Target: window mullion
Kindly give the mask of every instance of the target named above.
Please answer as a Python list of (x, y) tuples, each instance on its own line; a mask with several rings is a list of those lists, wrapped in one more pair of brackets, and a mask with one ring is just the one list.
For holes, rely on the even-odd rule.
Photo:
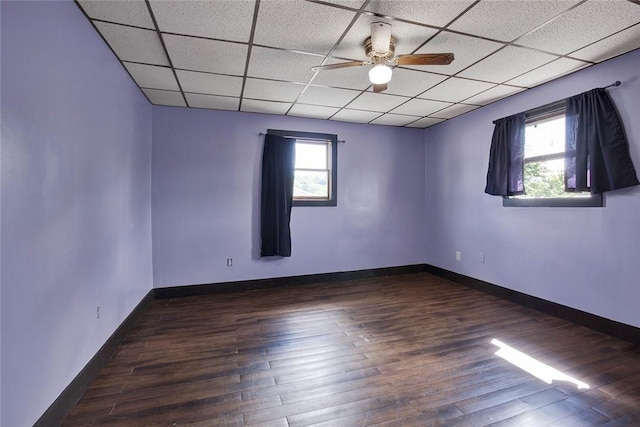
[(316, 169), (304, 168), (295, 168), (296, 171), (313, 172), (329, 172), (329, 169), (327, 168)]
[(572, 157), (571, 152), (565, 153), (566, 152), (557, 153), (542, 155), (526, 158), (525, 157), (524, 163), (535, 163), (553, 160), (566, 158), (570, 158), (575, 156), (575, 150)]

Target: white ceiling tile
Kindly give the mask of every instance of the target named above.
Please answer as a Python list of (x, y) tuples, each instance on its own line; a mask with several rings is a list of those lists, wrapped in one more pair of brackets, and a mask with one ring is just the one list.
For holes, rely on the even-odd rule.
[[(371, 85), (368, 75), (371, 66), (357, 66), (353, 67), (322, 71), (318, 72), (313, 81), (314, 84), (359, 90), (363, 90)], [(327, 64), (342, 62), (341, 60), (330, 59)], [(314, 65), (319, 65), (319, 61), (318, 63)]]
[(426, 128), (441, 122), (445, 120), (443, 119), (434, 118), (430, 117), (426, 117), (418, 120), (407, 125), (406, 124), (407, 127)]
[(409, 98), (399, 96), (376, 93), (365, 92), (347, 106), (351, 109), (355, 109), (382, 112), (386, 112), (407, 101)]
[(517, 44), (536, 48), (561, 54), (567, 54), (636, 23), (640, 22), (640, 5), (624, 0), (597, 0), (583, 3), (555, 20), (535, 31), (517, 40)]
[(532, 87), (536, 86), (550, 80), (585, 67), (591, 64), (567, 58), (561, 58), (534, 70), (508, 81), (507, 84), (512, 84), (517, 86)]
[(406, 67), (411, 68), (445, 74), (454, 74), (485, 57), (503, 46), (503, 44), (447, 32), (441, 32), (416, 53), (428, 53), (451, 52), (455, 55), (452, 63), (448, 65), (418, 66)]
[(250, 62), (248, 72), (248, 76), (305, 83), (309, 81), (314, 74), (311, 70), (311, 67), (318, 65), (322, 62), (324, 57), (274, 49), (258, 47), (254, 46), (251, 51)]
[(342, 41), (332, 53), (332, 56), (337, 57), (347, 58), (355, 60), (366, 60), (364, 45), (364, 41), (370, 36), (370, 23), (383, 20), (392, 24), (392, 34), (396, 41), (395, 50), (396, 54), (406, 54), (412, 52), (425, 41), (430, 37), (436, 33), (436, 30), (426, 27), (405, 23), (400, 21), (384, 20), (378, 17), (367, 15), (361, 15)]
[(447, 24), (472, 4), (474, 0), (395, 0), (391, 1), (387, 0), (373, 0), (366, 6), (366, 10), (380, 14), (435, 26), (443, 26)]
[(118, 1), (92, 0), (79, 0), (79, 3), (90, 18), (95, 19), (141, 27), (151, 29), (155, 29), (152, 19), (145, 2), (136, 0)]
[(630, 51), (635, 49), (640, 48), (640, 23), (630, 28), (584, 48), (570, 54), (576, 58), (583, 59), (595, 62), (600, 62), (613, 57)]
[(143, 89), (144, 92), (150, 100), (152, 104), (160, 105), (177, 106), (181, 106), (186, 107), (182, 94), (179, 92), (151, 89)]
[[(508, 42), (511, 41), (551, 19), (570, 7), (577, 4), (579, 0), (556, 0), (552, 1), (544, 0), (510, 1), (500, 0), (483, 0), (477, 4), (469, 11), (453, 23), (449, 28), (454, 30)], [(499, 25), (496, 24), (496, 17), (499, 17)]]
[(363, 123), (367, 123), (381, 115), (381, 113), (368, 111), (346, 109), (342, 109), (331, 118), (333, 120), (337, 120), (341, 121)]
[(305, 84), (293, 83), (256, 79), (248, 78), (245, 84), (244, 97), (248, 98), (265, 100), (289, 102), (295, 101), (305, 87)]
[(425, 72), (406, 69), (397, 67), (393, 70), (392, 79), (388, 84), (388, 88), (385, 93), (409, 96), (413, 97), (421, 93), (446, 79), (446, 76)]
[(523, 89), (510, 86), (502, 85), (498, 85), (486, 91), (465, 100), (463, 101), (468, 104), (485, 105), (498, 100), (522, 91)]
[(493, 54), (487, 58), (458, 74), (463, 77), (500, 83), (504, 82), (517, 76), (551, 61), (558, 57), (529, 49), (508, 46), (500, 51)]
[(397, 114), (385, 114), (370, 122), (371, 124), (384, 125), (399, 126), (403, 126), (415, 121), (418, 118), (414, 116), (410, 116)]
[(185, 95), (190, 107), (223, 110), (238, 110), (239, 102), (239, 98), (210, 95), (194, 94), (187, 93)]
[(178, 70), (176, 72), (183, 91), (196, 93), (216, 95), (234, 96), (239, 97), (242, 89), (242, 77), (188, 71)]
[(458, 102), (470, 97), (478, 93), (486, 90), (496, 85), (495, 84), (453, 77), (434, 87), (420, 96), (420, 98), (452, 102)]
[(433, 114), (433, 117), (441, 118), (446, 119), (452, 118), (473, 110), (481, 107), (475, 105), (455, 104), (451, 106), (437, 112)]
[(138, 85), (142, 88), (149, 88), (179, 91), (179, 88), (172, 70), (167, 67), (162, 67), (135, 63), (123, 62), (124, 65), (135, 80)]
[(340, 109), (333, 107), (320, 106), (301, 104), (295, 104), (288, 113), (289, 115), (323, 119), (327, 119), (337, 112)]
[(251, 0), (184, 1), (151, 0), (151, 6), (160, 31), (200, 36), (225, 40), (248, 42), (250, 34), (255, 1)]
[(163, 38), (174, 67), (198, 71), (203, 71), (235, 75), (243, 75), (246, 62), (247, 46), (243, 44), (227, 42), (164, 34)]
[(451, 103), (445, 102), (435, 101), (420, 99), (413, 99), (393, 110), (393, 114), (402, 114), (418, 116), (426, 116), (451, 105)]
[[(624, 0), (397, 0), (205, 0), (78, 0), (77, 4), (88, 16), (153, 104), (187, 106), (184, 95), (197, 107), (249, 111), (283, 115), (287, 114), (365, 123), (373, 121), (397, 125), (410, 118), (409, 127), (425, 127), (480, 105), (484, 105), (603, 60), (640, 48), (640, 2)], [(370, 34), (370, 22), (379, 20), (392, 23), (397, 55), (409, 54), (428, 40), (416, 53), (452, 52), (456, 57), (451, 64), (443, 66), (396, 66), (387, 89), (383, 94), (374, 94), (367, 75), (372, 65), (312, 73), (310, 67), (349, 60), (366, 60), (363, 43)], [(259, 11), (251, 52), (248, 45), (255, 10)], [(326, 58), (339, 39), (341, 44)], [(154, 30), (157, 23), (161, 36)]]
[(285, 0), (272, 0), (261, 2), (253, 41), (255, 44), (327, 55), (355, 16), (355, 12), (333, 7), (308, 2)]
[(291, 106), (291, 103), (283, 102), (266, 101), (262, 100), (247, 99), (243, 99), (241, 106), (241, 111), (250, 112), (283, 115), (288, 111)]
[(341, 89), (318, 86), (309, 86), (305, 92), (301, 95), (299, 102), (306, 104), (322, 105), (336, 107), (342, 107), (351, 102), (354, 98), (360, 94), (360, 91), (345, 89)]
[(120, 25), (101, 22), (95, 22), (96, 26), (110, 46), (122, 61), (130, 61), (161, 65), (169, 65), (159, 37), (155, 31), (135, 28)]

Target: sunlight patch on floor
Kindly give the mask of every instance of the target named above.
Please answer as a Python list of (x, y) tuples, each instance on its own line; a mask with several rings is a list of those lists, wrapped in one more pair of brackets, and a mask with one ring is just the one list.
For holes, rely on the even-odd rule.
[(575, 384), (578, 389), (589, 389), (589, 385), (570, 376), (523, 353), (496, 339), (492, 339), (491, 343), (499, 348), (494, 354), (545, 382), (551, 385), (554, 380), (559, 381), (565, 381)]

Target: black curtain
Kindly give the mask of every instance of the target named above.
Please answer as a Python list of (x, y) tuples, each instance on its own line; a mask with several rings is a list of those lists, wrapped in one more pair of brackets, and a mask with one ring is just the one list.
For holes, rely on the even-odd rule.
[(593, 193), (599, 193), (627, 187), (639, 184), (629, 152), (629, 146), (623, 127), (616, 110), (608, 94), (604, 88), (598, 88), (566, 99), (566, 152), (576, 151), (576, 159), (567, 159), (566, 166), (565, 182), (567, 189), (578, 191), (589, 191)]
[(524, 148), (525, 114), (521, 113), (515, 115), (496, 120), (491, 145), (489, 163), (485, 193), (493, 195), (509, 196), (524, 193), (523, 177), (524, 173)]
[(265, 138), (262, 165), (261, 214), (261, 257), (273, 256), (290, 257), (291, 253), (290, 220), (293, 196), (293, 190), (295, 166), (295, 139), (287, 138), (275, 135), (267, 134)]

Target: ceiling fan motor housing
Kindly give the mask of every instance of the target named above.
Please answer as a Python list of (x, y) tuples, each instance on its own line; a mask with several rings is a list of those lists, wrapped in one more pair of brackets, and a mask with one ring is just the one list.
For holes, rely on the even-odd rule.
[(365, 40), (364, 46), (367, 57), (374, 59), (374, 58), (389, 59), (393, 58), (395, 50), (395, 39), (391, 36), (392, 26), (389, 22), (377, 21), (379, 22), (371, 22), (370, 25), (371, 36)]
[(392, 36), (390, 39), (389, 46), (386, 52), (382, 52), (374, 51), (372, 41), (370, 36), (364, 42), (365, 53), (367, 57), (372, 59), (375, 58), (380, 58), (384, 60), (390, 60), (394, 57), (395, 53), (395, 40)]

